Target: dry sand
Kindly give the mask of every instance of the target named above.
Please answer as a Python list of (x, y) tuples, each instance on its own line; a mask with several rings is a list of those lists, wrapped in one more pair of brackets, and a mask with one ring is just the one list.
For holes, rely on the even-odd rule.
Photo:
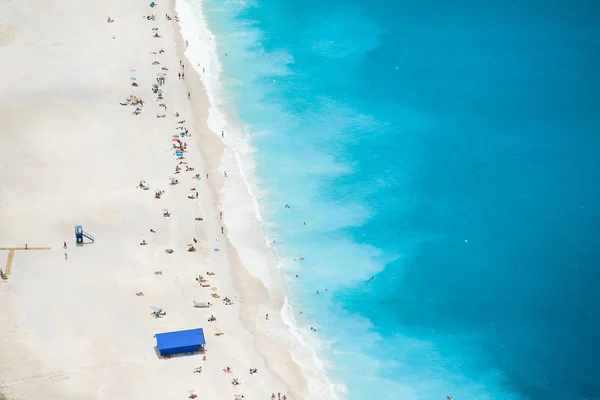
[[(7, 395), (20, 399), (149, 399), (186, 398), (193, 389), (200, 399), (233, 399), (237, 393), (248, 399), (269, 399), (272, 392), (286, 394), (288, 399), (306, 398), (306, 382), (285, 344), (261, 332), (261, 324), (283, 325), (279, 317), (284, 289), (275, 270), (269, 292), (240, 265), (235, 249), (227, 239), (228, 210), (222, 210), (218, 194), (224, 185), (242, 179), (234, 168), (225, 179), (219, 169), (224, 147), (218, 135), (208, 131), (206, 124), (208, 104), (200, 82), (182, 55), (183, 47), (176, 22), (165, 19), (165, 13), (173, 14), (173, 5), (163, 1), (152, 10), (145, 1), (123, 0), (0, 1), (0, 247), (52, 247), (49, 251), (38, 250), (16, 251), (8, 280), (0, 281), (0, 387)], [(205, 362), (200, 354), (165, 359), (156, 355), (154, 334), (164, 331), (204, 327), (207, 345)], [(177, 162), (171, 143), (180, 119), (193, 136), (180, 139), (188, 143), (184, 161), (196, 171), (173, 174)], [(251, 221), (246, 231), (273, 271), (273, 261), (260, 237), (265, 237), (258, 221)], [(96, 238), (95, 243), (75, 246), (74, 228), (79, 223)], [(151, 89), (159, 73), (167, 73), (163, 101), (157, 101)], [(132, 94), (145, 100), (141, 115), (132, 115), (133, 107), (119, 105)], [(150, 306), (162, 307), (168, 314), (160, 319), (152, 318)], [(192, 308), (192, 301), (212, 301), (211, 309)], [(179, 60), (185, 61), (186, 80), (178, 80)], [(200, 273), (210, 281), (210, 287), (202, 287), (194, 280)], [(0, 250), (0, 268), (4, 269), (9, 252)], [(196, 253), (186, 251), (194, 236), (198, 240)], [(148, 191), (136, 187), (142, 178), (151, 187)], [(161, 199), (154, 199), (154, 190), (166, 190)], [(225, 295), (235, 302), (229, 307), (221, 302)], [(168, 208), (172, 217), (162, 218), (161, 209)], [(169, 177), (176, 177), (181, 184), (169, 186)], [(148, 21), (142, 16), (156, 14), (156, 21)], [(242, 385), (233, 387), (231, 379), (238, 378)], [(206, 321), (212, 313), (218, 318), (214, 323)], [(248, 368), (258, 368), (258, 374), (249, 375)], [(140, 87), (130, 86), (133, 75)], [(215, 337), (216, 327), (226, 334)], [(187, 199), (197, 191), (200, 199)], [(202, 365), (202, 374), (191, 372)], [(228, 365), (235, 373), (222, 372)], [(212, 298), (210, 293), (218, 293), (222, 299)], [(161, 38), (152, 37), (156, 27)], [(157, 105), (162, 102), (168, 106), (167, 111)], [(198, 172), (202, 180), (191, 179)], [(145, 238), (147, 246), (138, 245)]]

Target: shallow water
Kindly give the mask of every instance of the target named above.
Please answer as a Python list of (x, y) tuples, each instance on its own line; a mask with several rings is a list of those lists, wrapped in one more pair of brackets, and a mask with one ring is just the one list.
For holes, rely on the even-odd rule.
[[(444, 398), (447, 392), (457, 399), (600, 398), (599, 360), (594, 351), (600, 334), (600, 296), (593, 286), (600, 274), (596, 267), (600, 254), (598, 226), (600, 124), (599, 77), (594, 71), (600, 60), (600, 11), (590, 1), (508, 4), (501, 2), (400, 2), (336, 0), (327, 3), (262, 0), (248, 3), (206, 0), (204, 9), (219, 58), (212, 96), (225, 113), (212, 121), (216, 131), (228, 115), (232, 142), (249, 173), (269, 235), (277, 240), (276, 246), (300, 330), (321, 342), (320, 354), (341, 399)], [(197, 0), (184, 0), (194, 8)]]

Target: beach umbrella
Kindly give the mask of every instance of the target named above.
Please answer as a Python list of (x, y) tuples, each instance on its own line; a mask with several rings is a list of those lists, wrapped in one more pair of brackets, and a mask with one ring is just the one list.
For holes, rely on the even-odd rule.
[(192, 243), (188, 243), (187, 245), (188, 247), (192, 247), (194, 245)]
[(163, 212), (167, 212), (169, 210), (167, 208), (163, 208), (162, 210)]
[(178, 142), (181, 141), (177, 138), (172, 138), (172, 141), (174, 142)]
[(157, 313), (160, 313), (162, 310), (160, 308), (153, 306), (149, 307), (151, 308), (151, 310)]
[(212, 292), (213, 291), (217, 291), (218, 290), (217, 287), (211, 287)]
[(220, 250), (218, 248), (214, 248), (214, 251), (217, 252)]
[(179, 157), (182, 156), (183, 156), (183, 152), (179, 151), (178, 151), (174, 154)]
[(130, 77), (131, 82), (132, 81), (135, 81), (137, 79), (134, 77)]

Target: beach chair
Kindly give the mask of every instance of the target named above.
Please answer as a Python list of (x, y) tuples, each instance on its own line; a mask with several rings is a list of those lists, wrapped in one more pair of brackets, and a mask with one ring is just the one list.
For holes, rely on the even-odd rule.
[(193, 303), (194, 307), (199, 308), (209, 308), (212, 304), (209, 302), (201, 302), (193, 301)]

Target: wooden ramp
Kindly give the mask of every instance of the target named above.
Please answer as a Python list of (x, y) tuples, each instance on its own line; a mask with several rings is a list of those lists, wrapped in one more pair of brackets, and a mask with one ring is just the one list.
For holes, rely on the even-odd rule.
[(23, 251), (38, 250), (50, 250), (50, 247), (12, 247), (14, 248), (1, 247), (0, 251), (9, 251), (9, 252), (6, 264), (2, 274), (2, 279), (6, 280), (10, 274), (15, 252), (17, 250)]

